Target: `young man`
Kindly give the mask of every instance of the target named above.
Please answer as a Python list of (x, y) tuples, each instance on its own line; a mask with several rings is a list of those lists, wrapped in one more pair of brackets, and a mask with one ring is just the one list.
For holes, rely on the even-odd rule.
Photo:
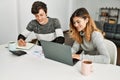
[(37, 2), (34, 2), (31, 9), (31, 13), (35, 16), (35, 19), (30, 21), (26, 28), (26, 30), (20, 34), (19, 33), (18, 40), (18, 45), (21, 46), (25, 46), (26, 44), (25, 39), (26, 41), (26, 39), (32, 31), (33, 32), (34, 32), (38, 40), (38, 44), (41, 45), (40, 42), (40, 40), (43, 40), (55, 42), (63, 44), (65, 39), (64, 38), (63, 32), (61, 28), (61, 26), (58, 19), (56, 18), (51, 18), (47, 16), (47, 5), (44, 3), (40, 1), (35, 1)]

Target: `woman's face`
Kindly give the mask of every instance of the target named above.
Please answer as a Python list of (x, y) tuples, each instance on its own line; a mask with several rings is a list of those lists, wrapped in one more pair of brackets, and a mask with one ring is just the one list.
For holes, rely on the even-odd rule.
[(47, 23), (47, 15), (44, 11), (43, 9), (40, 9), (38, 13), (39, 14), (35, 14), (35, 17), (38, 22), (43, 25)]
[(74, 26), (79, 32), (83, 30), (83, 32), (85, 28), (88, 21), (88, 18), (85, 19), (80, 17), (74, 17), (73, 20), (73, 24)]

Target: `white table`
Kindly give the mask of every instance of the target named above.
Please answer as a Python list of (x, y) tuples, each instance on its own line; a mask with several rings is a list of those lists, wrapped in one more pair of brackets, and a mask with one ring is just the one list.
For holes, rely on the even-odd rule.
[[(51, 60), (47, 59), (33, 53), (30, 52), (33, 51), (34, 51), (34, 47), (30, 50), (28, 50), (28, 54), (18, 57), (14, 55), (11, 54), (6, 47), (6, 45), (0, 45), (0, 80), (120, 80), (120, 67), (118, 66), (113, 65), (109, 64), (100, 64), (94, 63), (94, 67), (93, 65), (94, 70), (93, 73), (88, 76), (83, 76), (80, 72), (80, 66), (81, 62), (78, 62), (76, 65), (72, 66), (71, 66), (61, 63)], [(40, 49), (41, 51), (41, 46)]]

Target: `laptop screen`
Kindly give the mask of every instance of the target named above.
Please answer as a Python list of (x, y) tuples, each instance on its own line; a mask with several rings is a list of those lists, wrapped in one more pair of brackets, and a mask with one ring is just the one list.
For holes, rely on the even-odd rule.
[(71, 47), (66, 45), (61, 44), (48, 41), (40, 40), (42, 41), (40, 41), (42, 46), (45, 57), (56, 61), (70, 65), (73, 65), (73, 61), (71, 51)]

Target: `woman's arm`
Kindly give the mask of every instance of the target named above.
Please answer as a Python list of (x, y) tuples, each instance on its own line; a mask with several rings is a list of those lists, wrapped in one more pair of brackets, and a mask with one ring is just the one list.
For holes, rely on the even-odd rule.
[(93, 61), (93, 62), (102, 63), (110, 63), (110, 56), (106, 47), (105, 46), (104, 39), (101, 33), (100, 32), (94, 31), (92, 34), (92, 40), (93, 44), (96, 48), (99, 54), (93, 55), (88, 55), (90, 54), (84, 55), (86, 54), (81, 54), (80, 58), (85, 59), (89, 59)]

